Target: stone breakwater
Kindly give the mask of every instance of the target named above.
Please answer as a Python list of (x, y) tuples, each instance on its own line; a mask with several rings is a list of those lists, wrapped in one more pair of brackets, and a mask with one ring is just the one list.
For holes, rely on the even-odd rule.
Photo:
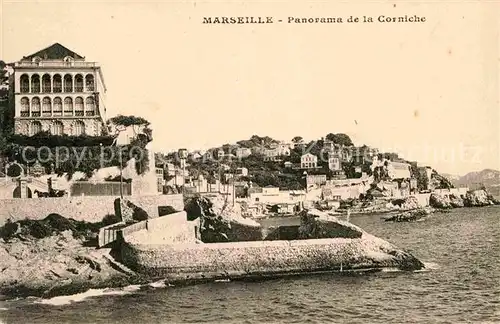
[(365, 233), (361, 239), (318, 239), (291, 241), (266, 241), (199, 244), (159, 245), (136, 244), (124, 243), (121, 250), (123, 262), (133, 269), (153, 279), (163, 278), (170, 282), (183, 282), (187, 281), (229, 279), (234, 280), (254, 277), (277, 276), (295, 274), (302, 274), (326, 271), (372, 270), (386, 268), (397, 268), (403, 270), (418, 270), (424, 267), (422, 263), (411, 255), (398, 249), (387, 242)]

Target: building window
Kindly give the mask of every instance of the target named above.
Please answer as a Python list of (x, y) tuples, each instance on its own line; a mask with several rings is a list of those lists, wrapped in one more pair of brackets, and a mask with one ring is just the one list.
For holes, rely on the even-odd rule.
[(57, 74), (56, 73), (53, 77), (53, 92), (60, 93), (62, 92), (62, 80), (61, 75)]
[(86, 100), (86, 115), (89, 116), (94, 116), (95, 114), (95, 105), (94, 98), (92, 97), (87, 97)]
[(40, 76), (37, 74), (35, 74), (31, 76), (31, 92), (34, 93), (40, 93)]
[(28, 93), (30, 88), (30, 83), (29, 76), (26, 74), (22, 74), (20, 78), (20, 92), (23, 93)]
[(64, 92), (73, 92), (73, 80), (71, 75), (70, 74), (66, 74), (64, 77)]
[(83, 76), (79, 74), (75, 76), (75, 92), (83, 92)]
[(85, 126), (84, 122), (80, 121), (76, 121), (75, 124), (74, 131), (74, 135), (78, 136), (81, 135), (85, 134)]
[(49, 74), (44, 74), (42, 78), (42, 92), (46, 93), (50, 93), (51, 91), (51, 78)]
[(29, 117), (30, 107), (29, 99), (27, 97), (23, 97), (22, 99), (21, 97), (21, 109), (20, 114), (21, 112), (21, 117)]
[(88, 74), (85, 79), (85, 83), (86, 91), (92, 92), (95, 91), (94, 78), (94, 76), (90, 74)]
[(53, 116), (62, 116), (63, 108), (62, 101), (60, 97), (55, 97), (53, 101)]
[(82, 97), (77, 97), (75, 100), (75, 116), (84, 116), (84, 102)]
[(51, 115), (51, 99), (48, 97), (44, 97), (42, 103), (42, 115), (46, 117), (50, 117)]
[(66, 97), (64, 100), (64, 115), (67, 116), (72, 116), (73, 114), (73, 102), (71, 97)]
[(65, 65), (71, 66), (73, 62), (73, 58), (69, 56), (67, 56), (62, 60), (67, 64)]
[(34, 97), (33, 99), (32, 97), (32, 117), (40, 117), (41, 108), (40, 104), (40, 100), (38, 97)]
[(63, 135), (63, 131), (64, 127), (61, 121), (55, 121), (52, 127), (52, 134), (55, 135)]
[(36, 134), (41, 132), (42, 130), (42, 124), (38, 121), (34, 121), (31, 123), (30, 134), (32, 136)]

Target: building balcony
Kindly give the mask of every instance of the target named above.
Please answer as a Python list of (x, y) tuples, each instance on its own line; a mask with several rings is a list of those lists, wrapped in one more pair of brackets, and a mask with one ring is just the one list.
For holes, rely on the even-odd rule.
[(31, 115), (33, 117), (40, 117), (41, 116), (41, 112), (32, 112)]
[(99, 67), (99, 64), (95, 62), (75, 61), (70, 62), (56, 61), (44, 61), (38, 62), (24, 61), (14, 63), (16, 67), (20, 67), (35, 68), (39, 67), (60, 68), (76, 68), (74, 67), (83, 68), (92, 68)]

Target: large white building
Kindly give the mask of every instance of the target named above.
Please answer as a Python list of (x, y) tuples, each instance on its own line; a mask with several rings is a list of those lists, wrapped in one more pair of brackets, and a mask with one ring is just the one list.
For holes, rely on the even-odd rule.
[(37, 52), (24, 57), (13, 65), (14, 81), (13, 93), (15, 102), (15, 113), (14, 122), (16, 134), (33, 135), (41, 131), (48, 131), (55, 135), (79, 135), (86, 134), (92, 136), (100, 136), (104, 126), (105, 112), (104, 98), (106, 90), (101, 69), (96, 62), (89, 62), (82, 56), (57, 43)]

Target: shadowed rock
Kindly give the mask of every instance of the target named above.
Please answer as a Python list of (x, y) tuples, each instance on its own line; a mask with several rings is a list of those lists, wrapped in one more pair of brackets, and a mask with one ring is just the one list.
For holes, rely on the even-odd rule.
[(129, 200), (125, 198), (117, 198), (114, 202), (115, 215), (116, 215), (124, 222), (128, 224), (149, 219), (150, 218), (147, 212), (142, 208), (136, 205)]
[(348, 222), (343, 221), (318, 210), (312, 209), (310, 210), (303, 210), (300, 214), (301, 220), (301, 224), (299, 228), (299, 239), (309, 239), (332, 238), (360, 238), (363, 232), (362, 229)]

